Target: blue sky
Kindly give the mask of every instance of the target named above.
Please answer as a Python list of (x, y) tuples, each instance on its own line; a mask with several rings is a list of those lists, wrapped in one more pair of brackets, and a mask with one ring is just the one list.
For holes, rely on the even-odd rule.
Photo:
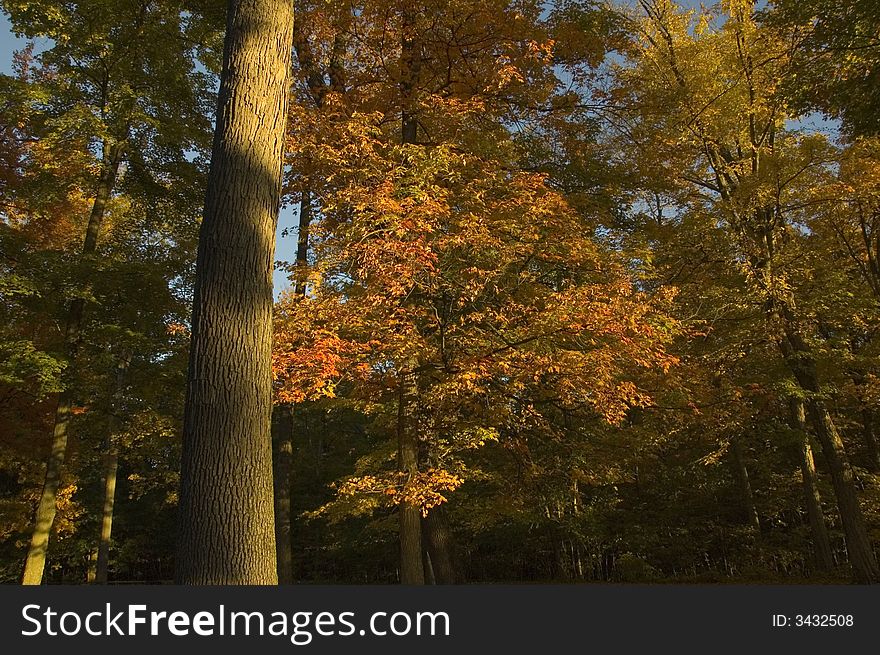
[(9, 74), (11, 71), (11, 63), (13, 52), (21, 47), (22, 42), (16, 39), (11, 31), (11, 27), (7, 18), (4, 14), (0, 13), (0, 72)]
[[(277, 246), (276, 259), (284, 261), (291, 261), (295, 258), (297, 234), (295, 229), (286, 237), (282, 236), (282, 232), (285, 228), (296, 228), (297, 222), (297, 213), (293, 207), (285, 207), (281, 211), (277, 236)], [(11, 26), (6, 16), (0, 11), (0, 73), (8, 74), (12, 72), (12, 61), (13, 53), (26, 45), (26, 40), (16, 38), (11, 30)], [(286, 274), (282, 271), (276, 270), (275, 275), (275, 288), (276, 296), (283, 289), (289, 286)]]

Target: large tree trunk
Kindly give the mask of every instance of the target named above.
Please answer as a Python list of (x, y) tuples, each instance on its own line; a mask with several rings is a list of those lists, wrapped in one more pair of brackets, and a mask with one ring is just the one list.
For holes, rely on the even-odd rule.
[(809, 436), (807, 432), (804, 405), (800, 399), (793, 397), (790, 401), (791, 420), (792, 428), (798, 432), (801, 438), (800, 461), (804, 499), (813, 542), (816, 563), (820, 570), (830, 570), (834, 568), (833, 552), (822, 508), (817, 475)]
[(731, 447), (732, 459), (744, 509), (748, 522), (756, 534), (760, 534), (761, 528), (759, 516), (755, 502), (749, 475), (739, 438), (736, 438), (731, 441)]
[(289, 0), (230, 0), (212, 158), (198, 252), (192, 325), (192, 338), (185, 415), (175, 582), (185, 584), (277, 584), (270, 425), (274, 239), (279, 207), (292, 44), (293, 6)]
[(796, 324), (790, 317), (783, 314), (784, 335), (779, 343), (787, 364), (801, 387), (808, 395), (805, 404), (807, 418), (822, 448), (830, 473), (840, 516), (845, 535), (848, 554), (855, 580), (860, 583), (866, 584), (880, 581), (880, 570), (870, 542), (855, 485), (854, 474), (845, 450), (844, 444), (828, 411), (820, 397), (820, 386), (814, 358), (809, 346), (797, 330)]
[(439, 506), (432, 509), (422, 520), (422, 535), (424, 547), (427, 553), (434, 584), (456, 584), (457, 576), (454, 562), (452, 538), (448, 526), (443, 507)]
[[(55, 413), (52, 439), (41, 496), (35, 513), (34, 526), (21, 583), (27, 585), (39, 585), (42, 581), (51, 530), (56, 512), (56, 502), (67, 446), (69, 421), (74, 398), (72, 384), (75, 378), (76, 359), (81, 333), (85, 302), (83, 298), (76, 298), (71, 301), (65, 328), (65, 338), (68, 361), (67, 381), (65, 388), (59, 395)], [(121, 144), (112, 144), (105, 141), (103, 148), (103, 164), (86, 230), (86, 234), (81, 253), (84, 258), (95, 253), (100, 229), (116, 182), (122, 157), (123, 148)]]
[(291, 528), (291, 482), (293, 467), (293, 408), (289, 405), (279, 405), (274, 408), (273, 415), (274, 469), (274, 502), (276, 545), (276, 566), (279, 584), (291, 584), (293, 579)]

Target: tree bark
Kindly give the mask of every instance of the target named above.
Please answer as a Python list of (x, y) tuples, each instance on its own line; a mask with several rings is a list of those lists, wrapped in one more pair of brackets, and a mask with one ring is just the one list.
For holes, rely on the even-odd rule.
[(423, 540), (426, 551), (430, 559), (431, 569), (435, 584), (445, 585), (457, 583), (457, 576), (453, 555), (453, 545), (443, 506), (433, 508), (422, 520)]
[(741, 445), (739, 439), (736, 438), (731, 441), (731, 452), (736, 476), (742, 499), (743, 507), (745, 511), (748, 522), (756, 534), (760, 534), (761, 528), (759, 515), (755, 504), (753, 492)]
[(270, 425), (274, 239), (279, 207), (292, 45), (293, 5), (289, 0), (229, 0), (225, 44), (212, 157), (198, 251), (192, 325), (192, 338), (185, 415), (175, 580), (180, 584), (277, 584)]
[(800, 462), (804, 499), (813, 542), (816, 564), (820, 570), (828, 571), (834, 568), (834, 562), (833, 553), (821, 503), (821, 497), (818, 486), (818, 477), (816, 472), (812, 449), (807, 431), (804, 404), (799, 398), (792, 398), (790, 402), (791, 420), (792, 428), (798, 432), (801, 439)]
[(279, 584), (292, 584), (293, 580), (291, 529), (291, 486), (293, 466), (293, 408), (289, 405), (279, 405), (274, 408), (273, 415), (274, 468), (274, 497), (276, 560), (276, 566)]
[[(39, 585), (42, 581), (48, 549), (50, 535), (56, 512), (57, 491), (60, 484), (67, 445), (69, 420), (74, 400), (72, 382), (75, 378), (77, 353), (81, 334), (85, 303), (84, 298), (74, 298), (70, 303), (65, 329), (65, 341), (68, 361), (67, 382), (65, 388), (59, 395), (55, 413), (52, 439), (41, 496), (35, 513), (34, 526), (22, 578), (22, 585)], [(103, 162), (80, 256), (85, 258), (95, 253), (100, 229), (116, 182), (122, 158), (123, 148), (122, 144), (105, 141), (103, 147)]]
[(880, 582), (880, 570), (870, 542), (855, 485), (855, 478), (842, 440), (831, 417), (819, 395), (820, 387), (815, 361), (808, 345), (798, 331), (795, 323), (790, 317), (782, 314), (784, 335), (779, 344), (786, 362), (801, 387), (808, 395), (805, 404), (807, 418), (819, 442), (828, 465), (846, 541), (847, 550), (855, 581), (864, 584)]

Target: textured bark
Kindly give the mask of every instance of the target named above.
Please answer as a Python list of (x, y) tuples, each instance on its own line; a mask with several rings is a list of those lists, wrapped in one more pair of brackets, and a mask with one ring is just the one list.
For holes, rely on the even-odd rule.
[[(22, 578), (23, 585), (39, 585), (42, 581), (48, 549), (50, 535), (56, 512), (56, 501), (67, 447), (69, 419), (74, 400), (71, 382), (75, 375), (76, 367), (75, 362), (81, 334), (85, 303), (81, 297), (71, 300), (65, 327), (65, 341), (68, 360), (67, 386), (59, 395), (55, 413), (52, 439), (41, 496), (35, 513), (34, 526)], [(95, 253), (100, 229), (116, 182), (123, 152), (123, 145), (104, 142), (104, 160), (87, 226), (81, 255), (85, 258)]]
[(792, 398), (790, 402), (791, 420), (792, 428), (798, 432), (802, 441), (800, 450), (801, 458), (800, 464), (802, 476), (802, 486), (812, 538), (816, 563), (820, 570), (831, 570), (834, 566), (833, 552), (824, 517), (812, 449), (807, 431), (805, 412), (803, 403), (800, 399)]
[(427, 516), (422, 519), (423, 541), (431, 566), (431, 572), (435, 584), (456, 584), (457, 578), (453, 554), (454, 549), (451, 535), (448, 526), (443, 508), (442, 505), (431, 510)]
[(118, 464), (118, 455), (112, 451), (105, 456), (104, 499), (102, 511), (102, 522), (99, 545), (97, 556), (94, 583), (99, 584), (106, 584), (108, 579), (110, 540), (111, 536)]
[(291, 490), (293, 466), (293, 408), (287, 404), (274, 407), (273, 416), (274, 475), (274, 497), (276, 560), (278, 584), (291, 584), (293, 580), (291, 529)]
[(198, 252), (192, 325), (192, 338), (185, 415), (175, 582), (185, 584), (277, 584), (270, 426), (274, 235), (278, 216), (292, 46), (293, 6), (289, 0), (229, 0), (225, 44), (212, 157)]
[(732, 439), (731, 446), (732, 459), (746, 517), (749, 524), (756, 533), (760, 534), (761, 529), (759, 515), (755, 504), (753, 492), (747, 468), (739, 439)]
[(796, 329), (796, 324), (790, 317), (782, 315), (785, 334), (779, 344), (785, 360), (801, 388), (809, 395), (805, 402), (806, 416), (820, 444), (831, 475), (836, 500), (846, 540), (847, 550), (855, 581), (864, 584), (880, 582), (880, 570), (870, 542), (855, 485), (855, 477), (842, 440), (832, 418), (820, 397), (820, 386), (814, 358), (807, 343)]

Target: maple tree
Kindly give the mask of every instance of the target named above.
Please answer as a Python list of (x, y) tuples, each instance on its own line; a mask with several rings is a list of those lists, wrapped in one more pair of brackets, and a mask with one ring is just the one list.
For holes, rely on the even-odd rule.
[[(308, 292), (287, 294), (276, 315), (275, 375), (282, 403), (334, 396), (345, 386), (347, 398), (363, 402), (391, 434), (415, 433), (419, 458), (401, 472), (369, 471), (340, 485), (340, 498), (359, 497), (370, 507), (382, 501), (405, 508), (411, 505), (427, 515), (468, 477), (461, 453), (479, 446), (509, 429), (518, 432), (542, 423), (535, 403), (553, 402), (577, 412), (596, 412), (611, 422), (620, 422), (630, 408), (646, 403), (648, 397), (625, 372), (627, 367), (667, 367), (674, 362), (662, 349), (672, 326), (643, 294), (636, 292), (615, 255), (587, 235), (588, 225), (564, 198), (547, 186), (544, 175), (518, 170), (521, 151), (503, 123), (506, 111), (489, 124), (488, 98), (534, 76), (540, 81), (528, 90), (552, 89), (549, 49), (526, 35), (519, 36), (521, 69), (513, 65), (514, 55), (497, 56), (489, 46), (470, 55), (482, 76), (491, 63), (498, 86), (477, 92), (462, 79), (460, 91), (442, 83), (436, 92), (428, 53), (420, 53), (417, 84), (395, 106), (379, 108), (374, 97), (345, 97), (348, 120), (331, 120), (332, 141), (324, 137), (318, 148), (299, 141), (311, 173), (327, 169), (325, 189), (312, 188), (322, 212), (309, 225), (315, 245)], [(398, 145), (385, 116), (403, 113), (403, 129), (415, 132)], [(547, 98), (510, 98), (513, 107)], [(495, 136), (488, 152), (482, 148), (489, 128)], [(429, 36), (420, 33), (411, 40), (424, 44)], [(418, 125), (409, 126), (407, 112), (417, 117)], [(489, 34), (500, 22), (484, 27)], [(400, 57), (408, 57), (405, 40)]]

